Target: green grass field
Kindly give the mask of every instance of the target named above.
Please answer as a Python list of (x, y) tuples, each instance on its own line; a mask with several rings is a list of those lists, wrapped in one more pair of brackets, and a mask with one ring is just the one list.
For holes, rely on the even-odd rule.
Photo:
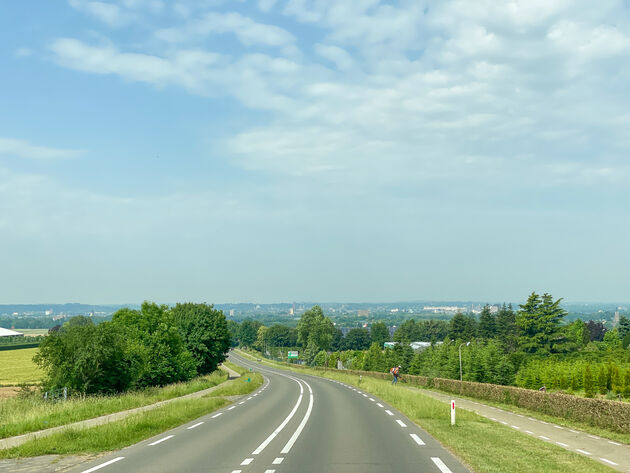
[(0, 386), (15, 386), (21, 384), (35, 384), (40, 383), (43, 377), (43, 373), (31, 359), (37, 351), (37, 347), (21, 349), (0, 351)]
[(26, 336), (28, 336), (48, 335), (48, 333), (49, 329), (15, 329), (15, 331), (22, 333)]

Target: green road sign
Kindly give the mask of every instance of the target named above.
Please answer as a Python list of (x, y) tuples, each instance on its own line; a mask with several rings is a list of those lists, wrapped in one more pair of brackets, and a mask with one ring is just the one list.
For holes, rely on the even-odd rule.
[(297, 359), (298, 357), (298, 351), (289, 351), (288, 354), (288, 359)]

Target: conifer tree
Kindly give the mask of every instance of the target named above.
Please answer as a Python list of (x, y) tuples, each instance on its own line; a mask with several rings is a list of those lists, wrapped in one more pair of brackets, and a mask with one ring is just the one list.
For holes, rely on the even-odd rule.
[(586, 365), (584, 373), (584, 381), (585, 395), (588, 399), (594, 397), (594, 381), (590, 365)]

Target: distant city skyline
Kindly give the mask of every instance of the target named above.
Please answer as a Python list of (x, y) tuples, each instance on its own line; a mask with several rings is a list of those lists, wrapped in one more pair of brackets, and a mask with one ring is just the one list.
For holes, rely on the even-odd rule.
[(523, 301), (532, 290), (568, 300), (630, 301), (630, 136), (630, 6), (621, 0), (544, 2), (517, 0), (506, 4), (426, 0), (337, 1), (261, 0), (256, 2), (128, 0), (25, 1), (0, 4), (0, 303), (87, 301), (103, 304), (123, 301), (464, 300)]

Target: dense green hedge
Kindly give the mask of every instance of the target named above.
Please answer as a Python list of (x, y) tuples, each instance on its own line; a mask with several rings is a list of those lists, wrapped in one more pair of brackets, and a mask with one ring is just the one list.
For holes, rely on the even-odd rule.
[(34, 343), (10, 344), (4, 345), (0, 345), (0, 351), (11, 350), (21, 349), (28, 348), (34, 348), (39, 346), (40, 345), (39, 341)]

